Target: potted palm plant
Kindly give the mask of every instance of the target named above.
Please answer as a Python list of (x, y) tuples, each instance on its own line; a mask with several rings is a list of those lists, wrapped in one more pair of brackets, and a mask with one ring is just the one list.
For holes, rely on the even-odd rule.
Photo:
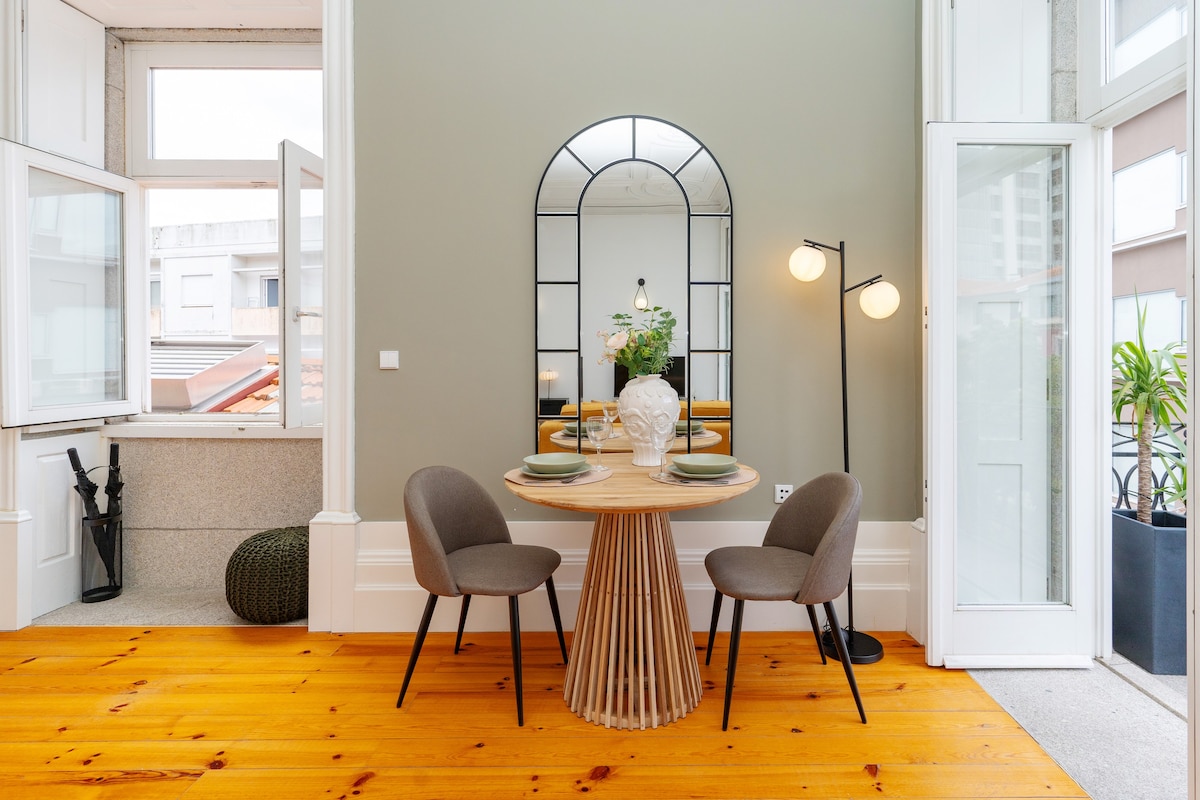
[[(1116, 422), (1130, 422), (1137, 445), (1137, 475), (1136, 509), (1113, 508), (1112, 540), (1113, 556), (1113, 644), (1115, 649), (1153, 674), (1184, 674), (1186, 670), (1186, 516), (1154, 508), (1156, 498), (1165, 492), (1154, 485), (1152, 465), (1156, 450), (1166, 465), (1169, 478), (1165, 495), (1180, 495), (1186, 486), (1186, 452), (1183, 439), (1174, 432), (1173, 426), (1184, 419), (1186, 411), (1186, 375), (1180, 352), (1183, 346), (1177, 342), (1161, 348), (1147, 348), (1145, 338), (1146, 310), (1138, 306), (1136, 340), (1114, 343), (1112, 407)], [(1171, 448), (1155, 448), (1155, 433), (1165, 431)]]

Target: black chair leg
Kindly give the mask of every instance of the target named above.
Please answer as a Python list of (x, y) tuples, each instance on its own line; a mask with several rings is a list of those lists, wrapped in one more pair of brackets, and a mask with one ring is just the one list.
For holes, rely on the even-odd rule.
[(518, 596), (509, 596), (510, 629), (518, 721), (518, 726), (523, 726), (523, 689), (521, 663), (521, 652), (518, 601)]
[(723, 596), (718, 589), (715, 594), (707, 645), (705, 665), (710, 665), (718, 619), (722, 604)]
[(564, 635), (562, 626), (560, 613), (552, 577), (548, 577), (546, 583), (546, 587), (553, 618), (564, 664), (568, 663), (568, 658)]
[(468, 594), (463, 596), (454, 651), (455, 656), (459, 653), (466, 620), (471, 599), (471, 595)]
[(824, 606), (832, 632), (835, 645), (860, 715), (861, 720), (865, 725), (867, 720), (853, 671), (851, 660), (845, 640), (845, 634), (839, 622), (832, 602), (825, 602)]
[(740, 643), (743, 610), (745, 600), (736, 597), (734, 607), (732, 624), (728, 665), (727, 669), (726, 686), (722, 727), (723, 731), (727, 730), (737, 660)]
[(815, 607), (812, 605), (807, 605), (806, 607), (816, 642), (818, 651), (821, 656), (821, 660), (823, 665), (827, 664), (827, 659), (823, 648), (822, 637), (819, 624), (816, 616)]
[(406, 693), (428, 630), (437, 600), (437, 595), (430, 593), (416, 636), (400, 692), (395, 707), (400, 708)]

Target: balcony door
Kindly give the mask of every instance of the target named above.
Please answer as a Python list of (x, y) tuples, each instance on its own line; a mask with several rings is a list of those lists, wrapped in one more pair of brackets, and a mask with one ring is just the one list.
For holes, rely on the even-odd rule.
[(1088, 666), (1095, 655), (1098, 629), (1097, 560), (1107, 508), (1102, 495), (1106, 411), (1102, 367), (1107, 357), (1100, 299), (1103, 283), (1094, 248), (1092, 130), (1084, 125), (934, 123), (927, 139), (930, 166), (927, 358), (928, 503), (931, 619), (927, 657), (931, 663), (957, 667)]

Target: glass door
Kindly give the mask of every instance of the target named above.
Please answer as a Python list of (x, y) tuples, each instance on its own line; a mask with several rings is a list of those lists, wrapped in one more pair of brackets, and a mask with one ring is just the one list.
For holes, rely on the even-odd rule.
[(1077, 214), (1075, 197), (1091, 198), (1091, 131), (1087, 126), (932, 124), (929, 156), (940, 177), (930, 188), (928, 368), (930, 372), (929, 523), (932, 562), (930, 658), (950, 666), (1085, 666), (1094, 655), (1096, 630), (1095, 561), (1099, 543), (1102, 472), (1098, 470), (1103, 404), (1099, 319), (1100, 270), (1093, 254), (1090, 214)]

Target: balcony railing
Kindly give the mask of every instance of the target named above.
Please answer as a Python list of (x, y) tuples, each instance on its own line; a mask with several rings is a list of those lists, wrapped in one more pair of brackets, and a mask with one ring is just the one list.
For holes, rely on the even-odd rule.
[[(1132, 508), (1136, 506), (1137, 483), (1137, 445), (1131, 423), (1115, 423), (1112, 428), (1113, 478), (1113, 499), (1115, 508)], [(1178, 458), (1183, 457), (1166, 429), (1158, 430), (1153, 438), (1153, 454), (1151, 460), (1152, 481), (1154, 492), (1152, 509), (1168, 509), (1168, 503), (1162, 490), (1173, 485), (1171, 473), (1176, 472), (1178, 468), (1159, 457), (1159, 453)], [(1187, 444), (1186, 426), (1181, 424), (1173, 428), (1174, 434)], [(1176, 475), (1181, 483), (1184, 476)]]

